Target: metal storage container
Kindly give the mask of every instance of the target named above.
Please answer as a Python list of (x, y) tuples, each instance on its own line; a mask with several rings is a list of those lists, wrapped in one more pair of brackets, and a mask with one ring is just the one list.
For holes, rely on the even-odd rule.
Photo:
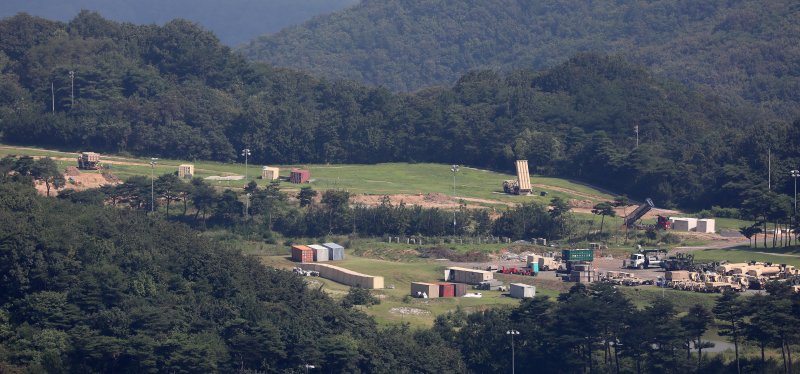
[(296, 168), (291, 170), (290, 175), (290, 182), (299, 184), (308, 182), (310, 178), (310, 171)]
[(334, 261), (344, 260), (344, 247), (338, 244), (330, 242), (332, 243), (327, 243), (321, 244), (325, 247), (329, 249), (329, 260)]
[(424, 297), (421, 295), (425, 294), (429, 298), (439, 298), (439, 285), (430, 283), (420, 282), (411, 282), (411, 296), (416, 297)]
[(261, 178), (269, 181), (276, 180), (279, 178), (279, 173), (280, 169), (276, 167), (263, 166), (262, 169), (261, 174)]
[(467, 292), (467, 284), (461, 283), (455, 283), (455, 296), (458, 297), (464, 296)]
[(438, 284), (439, 292), (439, 297), (455, 297), (455, 284), (451, 283), (440, 283)]
[(317, 262), (322, 262), (329, 261), (329, 249), (321, 245), (316, 244), (308, 245), (308, 247), (312, 249), (314, 252), (314, 261)]
[(536, 290), (535, 286), (519, 283), (510, 283), (510, 293), (511, 297), (520, 299), (523, 298), (533, 298), (535, 295), (535, 290)]
[(444, 272), (444, 281), (451, 282), (473, 284), (478, 284), (487, 280), (493, 279), (493, 273), (487, 271), (456, 267), (449, 267)]
[(314, 258), (314, 251), (310, 248), (306, 246), (302, 245), (293, 245), (291, 248), (291, 253), (292, 261), (299, 262), (313, 262)]
[(567, 261), (593, 261), (593, 250), (589, 249), (566, 249), (562, 251), (562, 260)]

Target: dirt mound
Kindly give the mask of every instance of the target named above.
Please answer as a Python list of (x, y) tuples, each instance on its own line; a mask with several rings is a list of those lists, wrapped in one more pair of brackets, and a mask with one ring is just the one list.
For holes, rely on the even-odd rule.
[(580, 208), (591, 209), (593, 208), (595, 204), (590, 200), (583, 200), (569, 199), (567, 202), (570, 207), (576, 208)]
[(66, 168), (64, 172), (65, 178), (68, 177), (73, 176), (77, 176), (81, 174), (78, 168), (74, 166), (70, 166)]
[(103, 178), (110, 183), (115, 184), (116, 184), (121, 182), (120, 178), (119, 178), (109, 171), (103, 171), (102, 174)]
[(439, 193), (429, 193), (424, 195), (423, 200), (427, 202), (438, 203), (440, 204), (445, 203), (451, 203), (453, 199), (449, 196)]
[(454, 251), (448, 248), (438, 247), (430, 247), (428, 248), (418, 248), (419, 256), (425, 258), (432, 258), (434, 259), (445, 258), (451, 261), (460, 262), (484, 262), (490, 260), (486, 253), (477, 251), (462, 253)]

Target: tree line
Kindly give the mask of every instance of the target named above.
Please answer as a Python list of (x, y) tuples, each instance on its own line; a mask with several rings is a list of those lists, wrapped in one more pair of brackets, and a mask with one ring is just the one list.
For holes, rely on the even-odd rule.
[(582, 180), (640, 199), (651, 196), (659, 206), (701, 208), (738, 206), (747, 190), (758, 187), (764, 192), (768, 157), (771, 152), (773, 190), (787, 195), (792, 193), (788, 171), (800, 165), (800, 122), (773, 118), (743, 106), (728, 108), (717, 98), (656, 77), (649, 71), (618, 56), (579, 54), (548, 69), (501, 72), (486, 70), (467, 72), (451, 86), (432, 87), (412, 93), (394, 93), (383, 87), (369, 87), (347, 81), (327, 81), (293, 71), (246, 61), (219, 42), (214, 35), (191, 23), (177, 19), (162, 26), (118, 24), (85, 11), (68, 23), (54, 22), (22, 14), (0, 21), (0, 131), (4, 142), (178, 159), (235, 160), (240, 149), (251, 148), (253, 162), (270, 164), (329, 163), (428, 162), (453, 163), (510, 171), (516, 159), (529, 159), (533, 172)]
[[(548, 373), (737, 372), (791, 372), (799, 336), (800, 297), (787, 284), (769, 284), (767, 294), (747, 296), (729, 292), (718, 297), (712, 306), (695, 305), (682, 315), (668, 299), (657, 297), (650, 306), (638, 307), (622, 290), (606, 283), (578, 284), (555, 299), (539, 296), (511, 306), (466, 313), (459, 309), (436, 318), (433, 328), (411, 329), (407, 324), (382, 328), (353, 305), (377, 302), (368, 292), (354, 291), (337, 303), (318, 288), (308, 288), (302, 278), (287, 271), (267, 268), (250, 258), (207, 239), (189, 227), (130, 210), (96, 206), (37, 196), (28, 183), (3, 179), (0, 188), (0, 260), (0, 368), (5, 372), (176, 372), (305, 372), (306, 365), (316, 366), (308, 372), (398, 373), (480, 373), (509, 372), (510, 330), (515, 330), (515, 369)], [(713, 327), (734, 346), (734, 358), (705, 353), (714, 343), (703, 337)]]
[(255, 260), (207, 239), (186, 226), (128, 210), (82, 204), (38, 196), (27, 183), (5, 180), (0, 181), (0, 298), (0, 372), (85, 373), (181, 373), (220, 372), (305, 373), (306, 363), (320, 368), (311, 372), (391, 373), (462, 373), (465, 369), (459, 353), (426, 330), (415, 331), (405, 326), (382, 328), (352, 304), (370, 302), (370, 296), (355, 293), (339, 304), (318, 288), (310, 289), (301, 278), (289, 272), (265, 267)]
[[(678, 313), (674, 304), (667, 298), (657, 298), (648, 306), (636, 307), (631, 299), (617, 287), (606, 283), (594, 283), (588, 286), (578, 283), (555, 300), (542, 296), (523, 300), (518, 307), (507, 309), (497, 308), (469, 314), (458, 311), (437, 317), (433, 329), (461, 352), (467, 366), (474, 372), (509, 372), (511, 364), (511, 337), (506, 331), (518, 331), (514, 338), (516, 370), (523, 373), (532, 370), (545, 373), (712, 373), (791, 372), (796, 363), (791, 357), (800, 337), (797, 323), (800, 298), (789, 285), (776, 283), (770, 285), (766, 295), (743, 296), (733, 292), (720, 295), (710, 307), (700, 304), (693, 304), (686, 313)], [(706, 352), (716, 344), (705, 339), (706, 332), (713, 327), (733, 346), (734, 356), (731, 361)], [(756, 348), (756, 355), (742, 353), (744, 345)], [(777, 359), (770, 353), (778, 353)]]

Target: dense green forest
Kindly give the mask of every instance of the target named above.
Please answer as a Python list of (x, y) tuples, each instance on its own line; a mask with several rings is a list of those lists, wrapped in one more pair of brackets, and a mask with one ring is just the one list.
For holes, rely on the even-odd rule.
[(375, 373), (420, 372), (463, 373), (463, 364), (456, 349), (426, 331), (415, 332), (403, 327), (379, 329), (371, 318), (353, 308), (341, 307), (318, 289), (308, 290), (301, 278), (289, 272), (267, 268), (246, 257), (203, 238), (185, 226), (150, 218), (139, 212), (38, 197), (28, 183), (0, 182), (0, 310), (0, 372), (87, 373), (91, 372), (126, 373), (277, 372), (304, 372), (305, 363), (325, 367), (327, 372), (371, 372)]
[(241, 50), (250, 58), (281, 66), (304, 69), (320, 76), (351, 79), (401, 90), (415, 90), (437, 84), (450, 85), (470, 70), (487, 68), (508, 71), (521, 68), (543, 69), (557, 65), (580, 52), (620, 53), (631, 61), (647, 66), (660, 75), (688, 84), (705, 92), (714, 92), (733, 105), (755, 104), (782, 118), (797, 117), (800, 98), (800, 70), (796, 62), (800, 59), (800, 6), (793, 0), (760, 1), (756, 0), (636, 0), (614, 1), (551, 0), (542, 1), (508, 0), (432, 1), (407, 0), (369, 0), (344, 11), (324, 16), (258, 39)]
[[(86, 11), (68, 23), (54, 22), (22, 14), (0, 22), (0, 131), (5, 142), (63, 148), (184, 159), (236, 160), (237, 151), (248, 146), (254, 163), (283, 164), (309, 163), (446, 162), (510, 171), (515, 159), (529, 159), (535, 173), (585, 180), (636, 198), (653, 197), (660, 206), (708, 207), (714, 205), (737, 206), (746, 190), (763, 185), (767, 178), (767, 152), (772, 149), (772, 190), (791, 194), (789, 170), (800, 165), (800, 122), (769, 119), (746, 107), (729, 109), (713, 96), (704, 95), (679, 84), (654, 77), (650, 71), (619, 58), (584, 53), (545, 71), (520, 70), (503, 74), (486, 69), (465, 74), (453, 86), (426, 89), (413, 94), (399, 94), (346, 81), (326, 81), (288, 70), (248, 62), (218, 42), (214, 35), (186, 21), (173, 21), (161, 27), (114, 23)], [(639, 127), (639, 146), (632, 129)]]
[(21, 12), (54, 20), (67, 21), (84, 9), (94, 11), (112, 20), (137, 24), (163, 24), (175, 18), (180, 18), (195, 22), (212, 31), (227, 45), (233, 46), (248, 42), (261, 35), (276, 32), (285, 27), (303, 22), (321, 14), (326, 14), (355, 4), (359, 0), (227, 0), (223, 2), (215, 0), (139, 0), (135, 2), (124, 0), (5, 0), (0, 3), (0, 18), (14, 15)]
[[(338, 304), (318, 288), (308, 289), (301, 277), (289, 272), (267, 268), (181, 224), (168, 222), (140, 211), (35, 196), (29, 175), (4, 172), (0, 185), (0, 273), (0, 372), (164, 373), (229, 372), (304, 373), (307, 363), (315, 367), (310, 372), (390, 373), (495, 373), (510, 371), (508, 330), (516, 330), (516, 369), (524, 372), (533, 367), (544, 373), (736, 372), (785, 371), (796, 359), (800, 297), (784, 284), (770, 284), (767, 295), (744, 297), (731, 293), (720, 296), (712, 308), (695, 304), (683, 315), (665, 298), (639, 309), (615, 287), (601, 282), (588, 287), (578, 284), (555, 300), (544, 297), (523, 300), (518, 306), (469, 313), (459, 310), (437, 317), (433, 328), (412, 330), (406, 325), (382, 328), (354, 306), (371, 298), (362, 290), (354, 290)], [(734, 344), (736, 357), (728, 359), (702, 352), (715, 344), (704, 336), (715, 325), (721, 335)], [(743, 354), (744, 343), (757, 348), (757, 353)]]

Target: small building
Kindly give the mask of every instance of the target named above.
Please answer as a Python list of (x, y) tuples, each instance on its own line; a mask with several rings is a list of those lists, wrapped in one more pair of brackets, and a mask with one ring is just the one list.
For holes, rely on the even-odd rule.
[(510, 283), (510, 293), (511, 297), (520, 299), (525, 298), (534, 298), (536, 290), (535, 286), (519, 283)]
[(182, 164), (178, 166), (178, 177), (180, 178), (184, 178), (191, 179), (194, 175), (194, 165), (192, 164)]
[(685, 232), (692, 231), (696, 228), (698, 219), (694, 218), (676, 217), (678, 218), (672, 218), (673, 223), (672, 224), (672, 229), (676, 231), (683, 231)]
[(337, 261), (344, 260), (344, 247), (338, 244), (330, 242), (332, 243), (325, 243), (321, 244), (325, 247), (329, 249), (329, 260), (333, 261)]
[(448, 282), (452, 282), (472, 284), (478, 284), (485, 281), (493, 279), (493, 273), (488, 271), (457, 267), (448, 267), (444, 272), (444, 281)]
[(697, 232), (708, 233), (715, 233), (715, 220), (713, 219), (698, 219), (697, 222), (696, 230)]
[(263, 166), (262, 169), (261, 174), (261, 178), (265, 180), (277, 180), (279, 177), (279, 168), (275, 167)]
[(304, 183), (308, 183), (311, 175), (309, 170), (295, 168), (290, 171), (290, 182), (293, 183), (300, 184)]
[(419, 298), (427, 296), (427, 298), (439, 298), (439, 285), (431, 283), (419, 282), (411, 282), (411, 296)]
[(314, 262), (322, 262), (329, 261), (329, 249), (321, 245), (313, 244), (307, 246), (312, 249), (314, 253), (313, 258)]
[(454, 283), (438, 283), (439, 291), (439, 297), (455, 297), (456, 294), (455, 285)]
[(291, 248), (291, 253), (292, 261), (304, 263), (313, 262), (314, 260), (314, 253), (313, 249), (303, 245), (293, 245)]

